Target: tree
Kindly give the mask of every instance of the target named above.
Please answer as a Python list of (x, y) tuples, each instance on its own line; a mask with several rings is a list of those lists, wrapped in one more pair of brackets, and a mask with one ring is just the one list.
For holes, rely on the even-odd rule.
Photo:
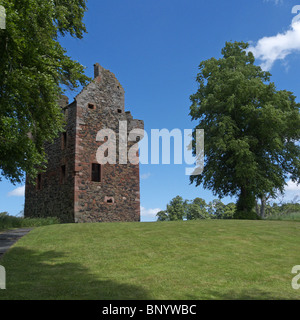
[(214, 199), (213, 201), (209, 202), (208, 207), (208, 212), (210, 216), (214, 219), (220, 219), (223, 214), (223, 213), (225, 206), (220, 199)]
[(213, 219), (232, 219), (236, 208), (236, 206), (234, 203), (230, 203), (226, 205), (219, 199), (215, 199), (209, 203), (207, 207), (207, 210), (209, 214), (209, 216)]
[(170, 217), (168, 215), (166, 211), (162, 210), (160, 211), (156, 214), (157, 220), (158, 221), (170, 221)]
[(185, 204), (183, 198), (180, 196), (175, 196), (177, 197), (173, 198), (167, 206), (166, 212), (170, 218), (171, 221), (178, 220), (183, 220), (183, 219), (185, 216)]
[[(267, 194), (261, 194), (260, 196), (259, 194), (256, 200), (256, 213), (261, 219), (265, 219), (265, 214), (266, 208), (268, 203), (267, 203), (270, 197), (275, 197), (275, 194), (271, 194), (265, 195)], [(260, 199), (260, 206), (258, 203), (258, 199)]]
[(58, 42), (58, 37), (68, 35), (81, 39), (86, 30), (82, 21), (86, 8), (86, 0), (0, 0), (0, 4), (6, 9), (6, 29), (0, 29), (0, 69), (1, 73), (0, 82), (0, 170), (2, 175), (14, 183), (23, 181), (26, 172), (28, 177), (32, 179), (45, 164), (46, 160), (44, 149), (44, 143), (53, 141), (63, 129), (64, 125), (63, 115), (58, 103), (59, 97), (63, 92), (62, 86), (74, 89), (81, 85), (86, 85), (89, 79), (84, 75), (84, 68), (81, 64), (67, 56), (65, 51)]
[(167, 206), (167, 208), (165, 211), (161, 211), (157, 213), (158, 221), (168, 221), (183, 220), (185, 217), (185, 212), (186, 204), (182, 197), (178, 195), (179, 196), (174, 197)]
[(224, 219), (231, 219), (235, 216), (234, 215), (236, 209), (236, 205), (235, 204), (231, 202), (226, 205), (225, 205), (223, 213), (221, 217), (219, 218)]
[[(295, 102), (295, 97), (291, 92), (284, 90), (276, 90), (274, 83), (270, 82), (271, 73), (263, 71), (259, 66), (254, 65), (255, 60), (253, 54), (247, 51), (248, 44), (243, 42), (227, 42), (222, 51), (222, 57), (218, 59), (212, 58), (200, 63), (199, 70), (196, 80), (199, 85), (197, 92), (190, 97), (192, 104), (190, 108), (190, 115), (193, 120), (197, 120), (198, 124), (195, 129), (204, 129), (205, 147), (205, 164), (203, 174), (196, 176), (191, 176), (191, 182), (209, 189), (221, 198), (225, 196), (238, 196), (235, 218), (258, 218), (254, 210), (256, 197), (265, 194), (274, 194), (275, 190), (283, 191), (288, 174), (294, 182), (300, 182), (300, 146), (296, 144), (300, 137), (300, 125), (299, 104)], [(194, 132), (193, 143), (193, 151), (196, 156), (196, 145)]]
[(204, 199), (197, 197), (192, 201), (190, 202), (186, 201), (186, 218), (187, 220), (204, 219), (209, 218), (209, 215), (206, 206), (207, 208), (207, 205)]

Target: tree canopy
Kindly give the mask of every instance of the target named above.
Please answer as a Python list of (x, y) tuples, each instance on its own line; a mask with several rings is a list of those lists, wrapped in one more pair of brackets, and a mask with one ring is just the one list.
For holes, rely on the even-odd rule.
[[(203, 174), (196, 176), (191, 176), (191, 182), (209, 189), (221, 198), (225, 196), (238, 196), (236, 218), (254, 218), (255, 197), (264, 194), (273, 194), (277, 191), (284, 191), (285, 182), (288, 177), (295, 182), (300, 182), (300, 147), (297, 143), (300, 139), (300, 123), (299, 104), (292, 92), (285, 90), (277, 90), (274, 83), (270, 81), (271, 74), (263, 70), (254, 64), (255, 60), (253, 54), (247, 50), (249, 44), (242, 42), (227, 42), (222, 51), (221, 59), (212, 58), (201, 62), (196, 80), (199, 86), (197, 92), (190, 97), (192, 104), (190, 108), (190, 115), (193, 120), (199, 121), (195, 129), (204, 129), (205, 145), (205, 164)], [(196, 151), (194, 140), (193, 147), (194, 155)]]
[[(236, 204), (232, 202), (225, 204), (219, 199), (214, 199), (208, 203), (203, 199), (199, 197), (192, 200), (184, 200), (181, 196), (177, 196), (170, 201), (165, 210), (159, 211), (156, 216), (158, 221), (194, 220), (207, 219), (231, 219), (235, 218)], [(278, 203), (270, 200), (266, 201), (265, 206), (265, 215), (261, 216), (261, 209), (259, 205), (256, 207), (258, 219), (283, 220), (300, 220), (300, 201), (297, 195), (292, 201), (284, 202), (283, 199), (277, 198)]]
[(0, 173), (13, 183), (22, 181), (26, 171), (28, 178), (33, 178), (45, 163), (44, 142), (50, 142), (63, 130), (64, 122), (61, 109), (58, 105), (59, 96), (63, 93), (63, 86), (74, 89), (81, 85), (86, 85), (89, 79), (84, 75), (84, 68), (81, 64), (67, 56), (66, 51), (60, 44), (58, 40), (59, 36), (71, 35), (73, 37), (81, 39), (86, 31), (85, 25), (82, 20), (86, 9), (86, 0), (0, 0), (0, 4), (6, 9), (6, 29), (0, 29), (0, 151)]
[(166, 210), (159, 211), (156, 216), (157, 216), (158, 221), (168, 221), (187, 220), (210, 219), (232, 219), (235, 209), (235, 203), (230, 203), (226, 205), (222, 203), (220, 199), (215, 199), (208, 203), (203, 199), (199, 197), (192, 200), (185, 200), (179, 195), (172, 199), (166, 207)]

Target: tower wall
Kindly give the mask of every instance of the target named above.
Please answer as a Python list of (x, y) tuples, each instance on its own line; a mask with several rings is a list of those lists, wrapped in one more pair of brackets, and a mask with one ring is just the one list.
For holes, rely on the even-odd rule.
[[(35, 187), (27, 181), (25, 195), (25, 217), (40, 217), (55, 216), (60, 218), (62, 222), (97, 222), (120, 221), (140, 221), (140, 199), (139, 164), (132, 164), (128, 162), (124, 164), (119, 164), (119, 128), (120, 120), (127, 125), (127, 135), (130, 130), (135, 128), (144, 129), (143, 121), (134, 119), (129, 112), (125, 112), (124, 103), (124, 90), (114, 74), (97, 64), (94, 67), (95, 79), (77, 96), (72, 104), (68, 105), (66, 100), (61, 102), (67, 120), (66, 133), (64, 133), (51, 144), (46, 145), (46, 152), (48, 160), (47, 172), (40, 174), (40, 181)], [(97, 134), (100, 129), (110, 128), (116, 135), (116, 156), (117, 164), (100, 164), (100, 181), (93, 181), (93, 165), (99, 164), (96, 157), (98, 148), (106, 141), (96, 141)], [(127, 151), (137, 142), (128, 142)]]
[[(95, 78), (91, 84), (83, 90), (76, 99), (77, 103), (77, 124), (76, 147), (75, 164), (76, 162), (75, 193), (75, 221), (80, 222), (105, 221), (140, 221), (140, 197), (139, 174), (139, 164), (135, 165), (130, 163), (123, 164), (119, 164), (119, 121), (125, 121), (129, 130), (134, 123), (135, 127), (143, 128), (143, 121), (133, 120), (129, 112), (125, 113), (124, 104), (124, 90), (119, 82), (112, 73), (95, 64)], [(92, 164), (97, 162), (97, 150), (105, 141), (96, 141), (97, 134), (100, 129), (110, 128), (116, 135), (116, 164), (109, 163), (101, 165), (101, 181), (97, 182), (91, 181)], [(128, 142), (128, 149), (134, 144)]]
[(46, 172), (41, 173), (37, 178), (36, 185), (31, 184), (26, 180), (24, 217), (58, 217), (63, 222), (74, 222), (74, 179), (75, 143), (75, 137), (76, 105), (77, 104), (73, 103), (68, 106), (62, 106), (67, 122), (66, 131), (56, 138), (52, 144), (46, 143), (45, 148), (48, 162)]

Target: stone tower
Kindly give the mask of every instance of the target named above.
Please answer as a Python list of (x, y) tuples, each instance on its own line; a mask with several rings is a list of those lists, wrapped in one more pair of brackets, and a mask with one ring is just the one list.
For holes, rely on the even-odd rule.
[[(126, 129), (126, 137), (132, 129), (144, 129), (143, 121), (133, 119), (129, 111), (124, 110), (124, 90), (114, 74), (103, 68), (98, 64), (94, 64), (94, 80), (78, 94), (73, 102), (69, 104), (67, 97), (62, 97), (60, 104), (65, 115), (67, 124), (65, 132), (51, 144), (47, 144), (45, 148), (48, 159), (47, 170), (37, 176), (36, 185), (26, 183), (24, 216), (29, 217), (45, 217), (54, 216), (59, 218), (63, 222), (100, 222), (123, 221), (140, 221), (140, 203), (139, 164), (128, 161), (124, 162), (119, 161), (119, 138), (120, 122)], [(97, 151), (109, 137), (103, 140), (97, 138), (97, 133), (103, 129), (109, 129), (116, 134), (116, 163), (98, 164)], [(136, 141), (127, 143), (126, 152), (136, 145)]]

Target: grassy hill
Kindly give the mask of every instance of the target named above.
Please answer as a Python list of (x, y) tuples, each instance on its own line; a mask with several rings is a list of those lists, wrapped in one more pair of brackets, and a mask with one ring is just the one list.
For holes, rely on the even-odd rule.
[(36, 228), (14, 245), (4, 256), (0, 262), (6, 269), (7, 277), (6, 290), (0, 290), (0, 299), (149, 299), (300, 299), (300, 290), (291, 289), (291, 281), (294, 275), (290, 272), (294, 265), (300, 265), (300, 223), (287, 221), (198, 220), (194, 221), (143, 223), (118, 223), (54, 225)]

